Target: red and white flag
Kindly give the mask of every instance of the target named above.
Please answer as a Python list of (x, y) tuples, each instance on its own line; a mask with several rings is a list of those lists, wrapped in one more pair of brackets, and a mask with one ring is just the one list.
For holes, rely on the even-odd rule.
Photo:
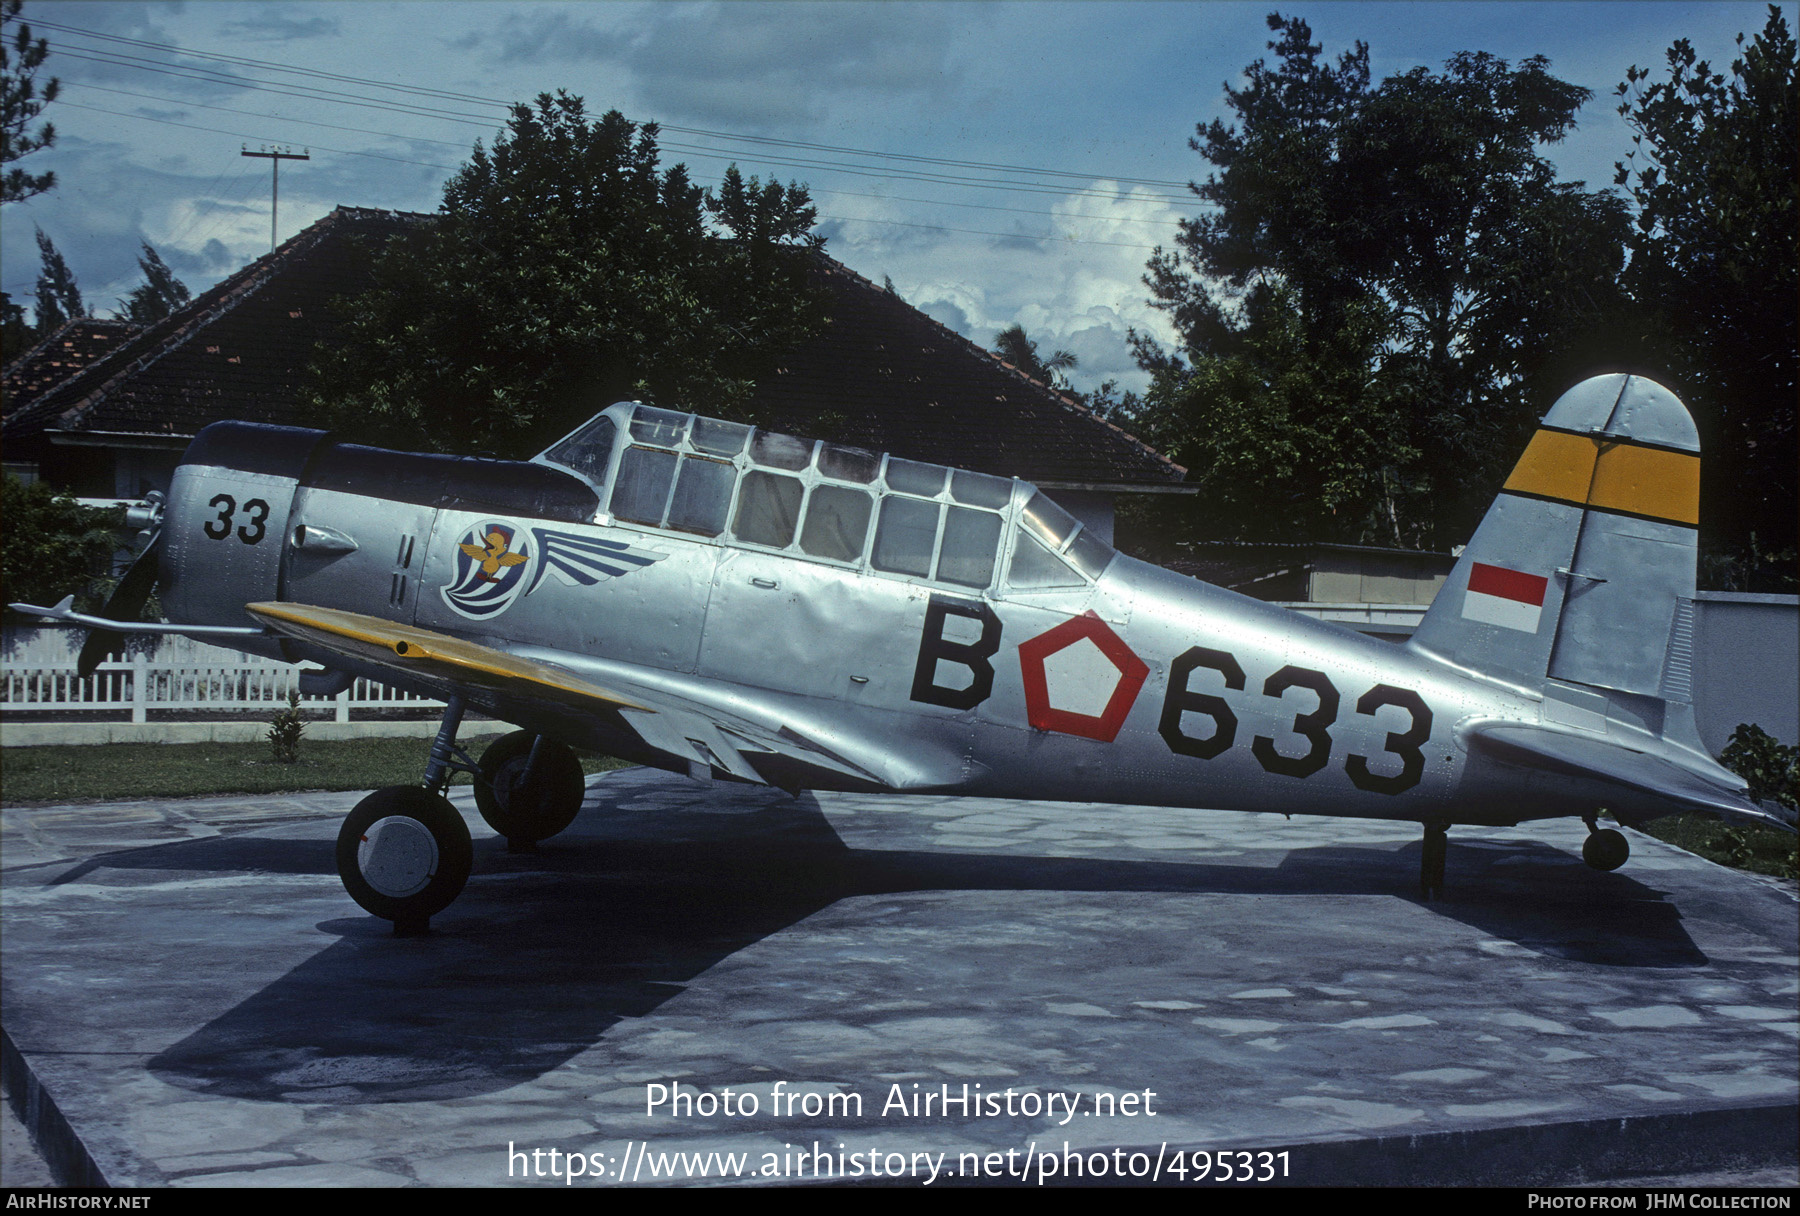
[(1548, 578), (1475, 562), (1472, 567), (1462, 610), (1462, 617), (1528, 633), (1538, 632)]

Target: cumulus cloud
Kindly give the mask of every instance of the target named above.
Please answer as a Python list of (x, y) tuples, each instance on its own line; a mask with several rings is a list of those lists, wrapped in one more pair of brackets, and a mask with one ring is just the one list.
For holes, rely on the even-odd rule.
[(748, 128), (819, 119), (835, 104), (885, 97), (942, 95), (957, 76), (949, 61), (955, 13), (918, 5), (729, 3), (510, 10), (491, 28), (458, 37), (448, 44), (504, 63), (609, 64), (625, 68), (638, 105), (664, 118)]
[(1142, 277), (1151, 246), (1169, 241), (1185, 208), (1168, 201), (1165, 193), (1108, 182), (1094, 182), (1053, 200), (1049, 207), (1027, 204), (1049, 214), (1012, 222), (1031, 229), (1029, 236), (952, 230), (981, 225), (966, 212), (948, 218), (929, 244), (895, 237), (882, 221), (903, 215), (917, 219), (917, 213), (876, 201), (861, 203), (862, 223), (838, 225), (830, 249), (834, 256), (876, 280), (890, 274), (903, 298), (986, 349), (1000, 330), (1019, 323), (1045, 354), (1064, 348), (1080, 360), (1070, 378), (1075, 387), (1088, 390), (1111, 378), (1125, 388), (1141, 388), (1148, 380), (1131, 359), (1126, 337), (1132, 327), (1166, 340), (1174, 335), (1164, 315), (1149, 305)]

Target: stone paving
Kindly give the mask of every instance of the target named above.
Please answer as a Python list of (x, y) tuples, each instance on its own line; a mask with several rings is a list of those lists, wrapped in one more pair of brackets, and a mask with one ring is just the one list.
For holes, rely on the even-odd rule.
[(609, 1183), (720, 1169), (719, 1153), (746, 1153), (746, 1181), (867, 1180), (873, 1170), (944, 1184), (990, 1160), (1018, 1170), (1028, 1147), (1087, 1155), (1124, 1146), (1170, 1166), (1175, 1150), (1290, 1151), (1289, 1182), (1572, 1183), (1660, 1174), (1800, 1182), (1797, 901), (1782, 885), (1727, 871), (1638, 834), (1626, 869), (1598, 875), (1579, 861), (1580, 823), (1452, 832), (1446, 899), (1419, 901), (1417, 830), (1382, 822), (930, 797), (800, 796), (626, 769), (594, 779), (577, 825), (533, 855), (509, 855), (458, 795), (478, 842), (474, 877), (425, 938), (397, 939), (344, 895), (331, 863), (336, 826), (355, 794), (12, 808), (0, 815), (0, 970), (8, 1045), (68, 1123), (96, 1174), (115, 1185), (506, 1185), (572, 1151)]

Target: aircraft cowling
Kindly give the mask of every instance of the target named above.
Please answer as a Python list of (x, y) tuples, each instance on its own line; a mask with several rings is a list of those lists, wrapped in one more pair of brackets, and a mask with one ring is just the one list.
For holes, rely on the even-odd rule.
[[(282, 559), (296, 492), (310, 460), (329, 434), (323, 430), (223, 421), (206, 427), (190, 444), (173, 477), (165, 520), (158, 584), (163, 609), (170, 619), (212, 625), (254, 625), (243, 609), (243, 603), (279, 598)], [(249, 641), (243, 648), (272, 657), (282, 657), (278, 642)]]

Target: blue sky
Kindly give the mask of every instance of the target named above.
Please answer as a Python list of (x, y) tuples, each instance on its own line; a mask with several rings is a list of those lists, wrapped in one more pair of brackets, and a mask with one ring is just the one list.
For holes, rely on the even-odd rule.
[[(852, 3), (723, 3), (229, 2), (158, 3), (27, 0), (24, 17), (48, 42), (63, 96), (45, 112), (60, 133), (56, 147), (19, 163), (59, 175), (55, 192), (6, 207), (0, 229), (0, 277), (15, 300), (31, 296), (39, 262), (32, 229), (41, 225), (63, 251), (95, 312), (109, 314), (138, 279), (138, 243), (148, 239), (191, 288), (203, 289), (269, 248), (269, 162), (240, 155), (268, 144), (310, 149), (310, 161), (283, 164), (279, 235), (284, 239), (340, 204), (433, 211), (447, 175), (505, 122), (505, 103), (561, 88), (635, 119), (662, 122), (665, 164), (683, 160), (708, 185), (734, 160), (745, 173), (809, 184), (832, 255), (985, 346), (1000, 327), (1021, 322), (1040, 346), (1078, 354), (1077, 387), (1109, 377), (1140, 384), (1123, 339), (1128, 327), (1168, 334), (1139, 280), (1152, 246), (1172, 243), (1177, 219), (1195, 212), (1181, 185), (1206, 171), (1186, 142), (1196, 124), (1226, 116), (1223, 87), (1266, 51), (1269, 3)], [(1279, 6), (1307, 20), (1329, 55), (1368, 41), (1376, 79), (1468, 50), (1550, 58), (1554, 74), (1593, 90), (1576, 134), (1547, 152), (1565, 178), (1604, 186), (1631, 145), (1612, 92), (1631, 64), (1660, 69), (1669, 43), (1684, 37), (1724, 71), (1740, 31), (1752, 37), (1766, 22), (1767, 4), (1726, 2), (1344, 3)]]

